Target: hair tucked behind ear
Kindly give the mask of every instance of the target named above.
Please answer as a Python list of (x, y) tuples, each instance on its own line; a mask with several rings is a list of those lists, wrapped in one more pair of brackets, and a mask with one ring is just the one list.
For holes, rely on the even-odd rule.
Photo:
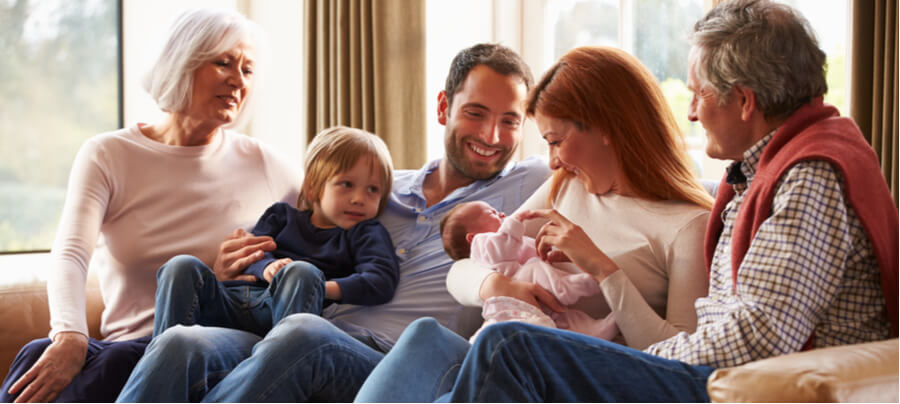
[[(193, 72), (201, 65), (237, 46), (242, 41), (248, 41), (253, 44), (255, 54), (254, 69), (254, 81), (258, 84), (263, 80), (266, 55), (266, 39), (263, 31), (258, 25), (237, 12), (212, 8), (203, 8), (185, 11), (174, 22), (170, 30), (169, 36), (161, 52), (144, 78), (142, 83), (144, 88), (157, 103), (161, 110), (172, 113), (183, 111), (192, 103)], [(227, 127), (240, 127), (246, 120), (252, 108), (255, 91), (250, 91), (236, 119)]]
[[(640, 197), (653, 200), (678, 200), (690, 202), (707, 209), (712, 207), (712, 198), (699, 183), (690, 169), (691, 165), (681, 133), (655, 78), (636, 58), (619, 49), (608, 47), (580, 47), (567, 52), (542, 78), (532, 91), (527, 102), (527, 114), (533, 117), (536, 113), (572, 122), (581, 130), (598, 129), (609, 137), (610, 145), (618, 156), (622, 171), (632, 190)], [(550, 204), (555, 199), (564, 180), (572, 174), (558, 169), (553, 178), (550, 195)]]

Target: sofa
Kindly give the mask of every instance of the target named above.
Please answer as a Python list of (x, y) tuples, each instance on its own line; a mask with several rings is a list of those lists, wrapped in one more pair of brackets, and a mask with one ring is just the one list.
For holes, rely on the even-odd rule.
[[(713, 402), (898, 402), (898, 381), (900, 377), (898, 370), (898, 339), (880, 342), (822, 349), (776, 357), (714, 372), (708, 383), (708, 391)], [(0, 349), (0, 371), (4, 378), (18, 350), (28, 341), (47, 336), (49, 331), (49, 316), (44, 276), (38, 272), (0, 280)], [(103, 307), (96, 276), (89, 275), (87, 287), (87, 305), (89, 330), (92, 337), (99, 337), (100, 317)], [(477, 329), (477, 323), (466, 328)]]

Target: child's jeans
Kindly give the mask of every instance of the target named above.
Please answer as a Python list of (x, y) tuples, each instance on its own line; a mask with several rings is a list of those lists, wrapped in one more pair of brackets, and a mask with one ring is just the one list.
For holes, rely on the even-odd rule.
[(303, 313), (321, 314), (325, 300), (325, 276), (320, 270), (308, 262), (296, 261), (287, 265), (278, 272), (270, 284), (238, 282), (228, 285), (217, 280), (213, 271), (195, 256), (178, 255), (167, 262), (158, 270), (153, 337), (157, 336), (175, 324), (211, 326), (239, 329), (263, 336), (279, 321), (290, 314)]

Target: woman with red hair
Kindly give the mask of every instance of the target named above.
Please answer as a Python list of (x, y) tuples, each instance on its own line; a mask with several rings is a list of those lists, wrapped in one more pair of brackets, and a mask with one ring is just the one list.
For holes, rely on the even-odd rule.
[[(639, 350), (681, 332), (693, 332), (697, 322), (693, 302), (706, 294), (708, 282), (703, 257), (703, 239), (712, 199), (694, 177), (679, 129), (654, 77), (636, 58), (618, 49), (606, 47), (584, 47), (571, 50), (546, 72), (529, 96), (527, 114), (534, 118), (549, 148), (550, 166), (556, 174), (518, 209), (526, 221), (526, 235), (534, 237), (540, 257), (560, 267), (593, 275), (603, 293), (573, 305), (597, 319), (613, 315), (621, 333), (613, 341)], [(411, 323), (389, 354), (380, 362), (360, 391), (357, 401), (433, 401), (451, 390), (470, 346), (464, 338), (440, 326), (435, 320), (426, 318)], [(494, 271), (463, 259), (454, 265), (447, 277), (448, 290), (465, 306), (480, 306), (485, 300), (499, 296), (515, 297), (548, 311), (564, 310), (547, 291), (536, 285), (511, 280)]]

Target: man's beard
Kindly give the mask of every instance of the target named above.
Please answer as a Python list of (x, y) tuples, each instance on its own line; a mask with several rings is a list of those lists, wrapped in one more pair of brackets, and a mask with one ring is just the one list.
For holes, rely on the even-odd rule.
[(459, 137), (455, 134), (451, 134), (451, 140), (445, 144), (447, 159), (451, 166), (464, 177), (474, 180), (484, 180), (489, 179), (497, 175), (505, 166), (511, 158), (513, 150), (504, 148), (496, 152), (500, 154), (500, 158), (493, 163), (474, 162), (466, 158), (468, 138), (468, 136)]

